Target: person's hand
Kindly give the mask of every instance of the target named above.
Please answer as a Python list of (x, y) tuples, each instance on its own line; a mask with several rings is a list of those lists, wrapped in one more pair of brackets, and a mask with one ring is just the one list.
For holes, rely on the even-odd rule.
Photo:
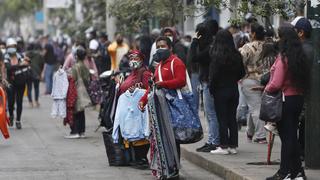
[(139, 110), (143, 112), (144, 110), (145, 112), (145, 106), (143, 102), (139, 102), (138, 106)]
[(160, 81), (159, 81), (155, 83), (155, 87), (158, 89), (161, 89), (162, 88), (161, 83)]
[(254, 87), (253, 87), (249, 90), (256, 91), (263, 91), (265, 88), (265, 86), (256, 86)]
[(44, 75), (45, 77), (44, 72), (44, 70), (41, 74), (40, 79), (42, 81), (44, 81)]

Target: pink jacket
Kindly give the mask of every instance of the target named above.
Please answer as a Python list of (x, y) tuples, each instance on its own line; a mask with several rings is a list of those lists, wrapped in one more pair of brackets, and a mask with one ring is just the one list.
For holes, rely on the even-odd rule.
[(271, 75), (270, 80), (265, 89), (265, 91), (271, 93), (276, 92), (280, 90), (282, 90), (285, 96), (302, 95), (303, 93), (302, 91), (295, 87), (293, 85), (292, 81), (288, 72), (288, 68), (287, 59), (286, 57), (284, 62), (281, 55), (278, 55), (275, 62), (271, 68), (270, 73), (271, 71)]

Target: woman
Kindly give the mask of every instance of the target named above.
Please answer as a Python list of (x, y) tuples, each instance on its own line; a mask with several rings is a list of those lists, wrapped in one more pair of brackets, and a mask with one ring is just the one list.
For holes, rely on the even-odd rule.
[[(28, 97), (29, 103), (31, 107), (38, 107), (40, 106), (39, 99), (39, 87), (41, 74), (42, 68), (43, 70), (44, 63), (43, 59), (40, 53), (41, 46), (37, 44), (33, 43), (28, 46), (26, 55), (29, 59), (30, 58), (31, 73), (31, 77), (29, 81), (27, 83), (28, 93)], [(34, 93), (35, 97), (34, 99), (35, 101), (33, 102), (32, 94), (32, 90), (34, 86)]]
[(245, 74), (244, 66), (242, 62), (242, 58), (240, 54), (235, 47), (232, 35), (228, 30), (222, 30), (217, 33), (211, 52), (212, 61), (210, 65), (210, 91), (213, 95), (215, 100), (215, 105), (219, 124), (220, 140), (220, 146), (215, 150), (210, 151), (213, 154), (237, 154), (236, 148), (238, 147), (238, 131), (236, 117), (236, 113), (239, 100), (238, 82)]
[(23, 95), (28, 78), (29, 64), (29, 58), (22, 59), (21, 55), (17, 53), (17, 42), (12, 38), (7, 39), (7, 50), (4, 59), (5, 69), (6, 73), (3, 73), (4, 78), (10, 84), (7, 90), (8, 98), (8, 106), (9, 112), (10, 118), (9, 116), (10, 121), (9, 126), (13, 126), (15, 103), (17, 104), (16, 111), (16, 129), (22, 129), (21, 122), (21, 117), (23, 105)]
[[(177, 56), (172, 53), (173, 45), (171, 40), (168, 37), (162, 36), (156, 40), (156, 45), (157, 51), (153, 58), (157, 58), (153, 60), (159, 63), (155, 69), (154, 78), (155, 86), (159, 89), (175, 90), (183, 88), (186, 84), (186, 68), (182, 60), (180, 60)], [(172, 153), (179, 157), (174, 157), (176, 161), (179, 161), (180, 155), (180, 144), (176, 142), (176, 148), (173, 144), (172, 147), (167, 147), (176, 150), (176, 152)], [(147, 92), (141, 99), (139, 105), (142, 111), (147, 102)], [(173, 177), (178, 178), (179, 174), (178, 168), (177, 168)]]
[[(151, 73), (147, 68), (147, 67), (143, 65), (144, 59), (144, 55), (138, 50), (134, 50), (129, 52), (129, 65), (131, 69), (131, 73), (130, 74), (126, 79), (120, 86), (119, 91), (119, 96), (126, 92), (128, 90), (132, 90), (133, 92), (135, 88), (139, 88), (146, 89), (148, 88), (148, 82), (150, 78), (151, 80)], [(147, 155), (150, 146), (148, 142), (144, 140), (140, 141), (137, 141), (132, 144), (135, 144), (133, 148), (135, 152), (135, 156), (136, 162), (135, 167), (142, 169), (148, 168), (148, 162)]]
[[(71, 70), (73, 80), (74, 78), (75, 84), (79, 83), (80, 78), (82, 79), (85, 87), (79, 87), (85, 90), (88, 85), (90, 80), (90, 74), (89, 69), (85, 66), (84, 61), (86, 58), (86, 53), (85, 49), (81, 46), (78, 46), (76, 52), (76, 63)], [(70, 135), (66, 136), (65, 137), (65, 138), (70, 139), (85, 138), (85, 113), (84, 109), (82, 110), (74, 113), (74, 121), (72, 127), (71, 125), (71, 130)], [(79, 93), (79, 88), (77, 84), (77, 90)], [(79, 98), (79, 97), (80, 96), (76, 97)]]
[(280, 168), (274, 176), (267, 178), (267, 180), (294, 179), (306, 179), (305, 173), (300, 160), (300, 149), (297, 137), (299, 118), (303, 105), (304, 98), (303, 96), (308, 86), (307, 82), (309, 82), (308, 77), (308, 73), (309, 71), (306, 60), (307, 59), (298, 36), (293, 27), (281, 27), (279, 30), (279, 35), (280, 39), (279, 44), (280, 53), (277, 57), (276, 60), (271, 69), (271, 78), (265, 89), (266, 92), (271, 93), (282, 91), (284, 95), (284, 99), (282, 113), (282, 119), (277, 123), (277, 127), (281, 141), (281, 161)]
[(256, 23), (251, 25), (251, 29), (250, 38), (252, 42), (246, 44), (242, 47), (239, 50), (243, 58), (243, 62), (245, 66), (246, 71), (246, 75), (240, 83), (240, 89), (243, 96), (243, 100), (242, 104), (247, 104), (249, 109), (249, 114), (252, 118), (248, 118), (247, 135), (247, 141), (262, 144), (267, 144), (266, 134), (266, 130), (264, 128), (265, 123), (259, 119), (259, 114), (260, 110), (262, 91), (259, 89), (255, 89), (261, 87), (260, 79), (264, 71), (261, 67), (261, 63), (260, 59), (265, 37), (264, 27)]

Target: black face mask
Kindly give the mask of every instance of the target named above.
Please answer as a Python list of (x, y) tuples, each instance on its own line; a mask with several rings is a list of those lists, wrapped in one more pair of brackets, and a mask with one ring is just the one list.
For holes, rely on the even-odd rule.
[(158, 49), (153, 57), (153, 61), (156, 62), (164, 61), (168, 59), (169, 58), (171, 53), (169, 49)]

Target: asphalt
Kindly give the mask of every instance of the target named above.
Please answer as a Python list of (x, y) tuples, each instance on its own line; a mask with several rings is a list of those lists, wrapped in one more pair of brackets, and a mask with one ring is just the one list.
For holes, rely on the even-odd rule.
[[(0, 180), (95, 180), (104, 180), (108, 179), (125, 180), (140, 180), (144, 179), (149, 180), (156, 179), (151, 176), (151, 170), (140, 171), (129, 167), (109, 167), (101, 133), (102, 129), (97, 132), (94, 132), (99, 123), (97, 119), (98, 112), (90, 109), (86, 111), (87, 125), (86, 133), (87, 139), (81, 139), (71, 140), (62, 138), (70, 131), (68, 127), (63, 126), (61, 119), (51, 119), (50, 114), (52, 101), (49, 96), (40, 98), (41, 108), (29, 108), (25, 98), (23, 114), (22, 116), (23, 126), (23, 130), (18, 130), (14, 128), (10, 128), (10, 139), (5, 140), (0, 135)], [(184, 179), (193, 180), (218, 180), (222, 179), (182, 158), (182, 167), (181, 174)]]

